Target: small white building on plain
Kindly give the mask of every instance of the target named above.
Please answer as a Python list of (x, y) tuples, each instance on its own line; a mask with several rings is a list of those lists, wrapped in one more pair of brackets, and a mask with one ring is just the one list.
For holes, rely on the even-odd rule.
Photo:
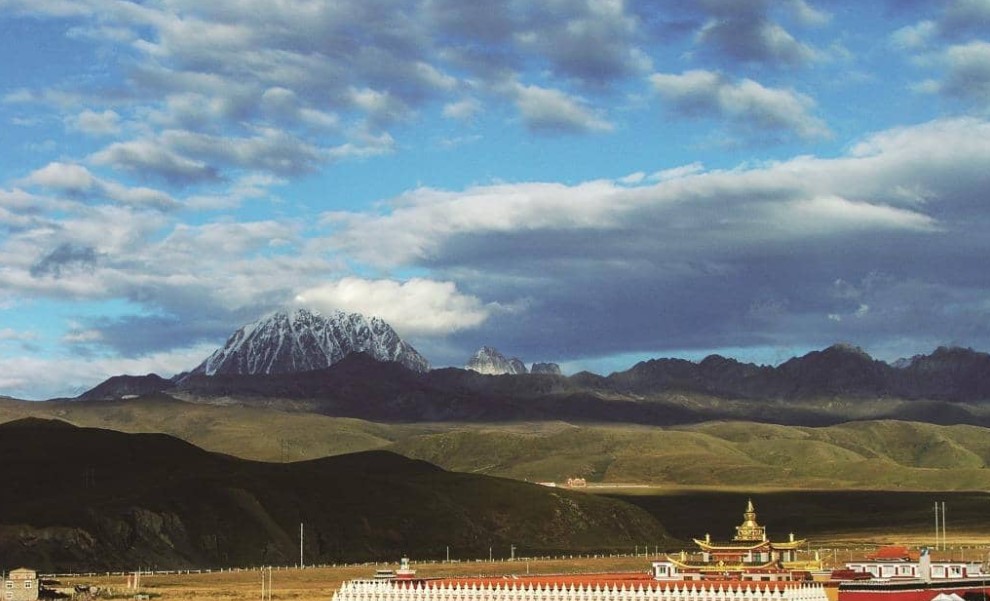
[(28, 568), (19, 568), (10, 571), (4, 579), (3, 596), (3, 601), (37, 601), (39, 594), (39, 584), (36, 571)]

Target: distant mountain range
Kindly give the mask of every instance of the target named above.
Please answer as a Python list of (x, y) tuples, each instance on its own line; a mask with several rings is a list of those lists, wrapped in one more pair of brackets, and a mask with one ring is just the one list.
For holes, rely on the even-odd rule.
[(491, 421), (556, 419), (622, 422), (664, 425), (726, 419), (738, 419), (796, 425), (825, 425), (856, 419), (903, 419), (943, 424), (964, 423), (990, 426), (990, 355), (968, 349), (943, 348), (893, 366), (875, 359), (856, 347), (837, 345), (790, 360), (776, 367), (753, 365), (714, 355), (698, 362), (675, 359), (657, 359), (639, 363), (626, 371), (601, 376), (585, 372), (573, 375), (529, 374), (490, 376), (453, 367), (418, 373), (394, 362), (383, 362), (356, 352), (328, 368), (295, 373), (250, 374), (194, 373), (170, 381), (152, 376), (111, 378), (83, 395), (79, 399), (118, 399), (128, 395), (162, 392), (195, 402), (273, 406), (381, 421)]
[(699, 362), (668, 358), (649, 360), (607, 377), (586, 372), (564, 377), (555, 363), (535, 363), (531, 372), (517, 357), (508, 358), (492, 347), (483, 347), (469, 360), (465, 369), (450, 368), (429, 370), (427, 361), (383, 320), (338, 312), (326, 316), (301, 309), (291, 312), (279, 312), (237, 330), (224, 345), (192, 371), (167, 379), (154, 375), (113, 377), (79, 396), (80, 400), (108, 400), (160, 393), (199, 403), (257, 405), (382, 421), (448, 421), (575, 420), (625, 422), (664, 425), (731, 419), (802, 425), (826, 425), (851, 420), (895, 418), (943, 424), (964, 423), (990, 426), (990, 355), (969, 349), (940, 347), (928, 355), (920, 355), (891, 364), (876, 360), (857, 347), (839, 344), (789, 360), (777, 366), (754, 365), (713, 354)]
[(447, 544), (458, 557), (486, 557), (491, 546), (501, 551), (514, 544), (532, 554), (624, 550), (648, 540), (655, 545), (669, 540), (662, 526), (645, 511), (620, 501), (487, 476), (446, 472), (430, 464), (379, 450), (287, 464), (253, 462), (209, 452), (162, 434), (129, 434), (90, 428), (77, 428), (64, 422), (31, 418), (0, 425), (0, 461), (4, 466), (4, 486), (0, 488), (0, 554), (8, 565), (29, 565), (43, 571), (131, 570), (136, 566), (167, 568), (295, 563), (299, 555), (299, 524), (304, 523), (304, 560), (309, 563), (394, 559), (408, 553), (416, 557), (441, 557)]
[(646, 393), (669, 390), (709, 394), (720, 398), (802, 400), (829, 398), (851, 398), (856, 399), (885, 398), (918, 399), (969, 402), (990, 401), (990, 355), (969, 349), (940, 347), (929, 355), (919, 355), (892, 365), (875, 359), (857, 347), (839, 344), (786, 361), (777, 367), (753, 365), (714, 355), (697, 363), (676, 359), (661, 359), (642, 362), (627, 371), (609, 376), (607, 386), (617, 390)]

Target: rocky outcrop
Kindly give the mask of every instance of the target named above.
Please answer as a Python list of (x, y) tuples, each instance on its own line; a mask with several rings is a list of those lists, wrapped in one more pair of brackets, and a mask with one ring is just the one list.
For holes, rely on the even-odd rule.
[(530, 371), (533, 374), (540, 374), (561, 375), (562, 373), (560, 366), (558, 364), (549, 362), (537, 362), (532, 364)]
[(515, 375), (528, 373), (526, 366), (521, 360), (515, 357), (509, 358), (506, 357), (496, 349), (492, 347), (484, 346), (476, 352), (466, 364), (466, 369), (487, 375), (504, 375), (508, 374)]

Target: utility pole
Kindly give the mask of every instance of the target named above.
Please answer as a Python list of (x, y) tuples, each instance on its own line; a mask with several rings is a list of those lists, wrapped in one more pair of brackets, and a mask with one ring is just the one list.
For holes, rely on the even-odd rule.
[(261, 572), (261, 601), (271, 601), (272, 597), (272, 567), (270, 566), (266, 567), (262, 565)]
[(947, 544), (946, 533), (946, 516), (945, 511), (946, 509), (944, 500), (942, 503), (942, 538), (943, 550), (947, 549), (946, 542)]
[(515, 553), (516, 547), (514, 544), (510, 544), (510, 560), (514, 560), (515, 558)]
[(939, 549), (939, 512), (938, 501), (935, 501), (934, 507), (935, 511), (935, 550)]
[(303, 554), (303, 541), (304, 529), (302, 521), (300, 524), (300, 534), (299, 539), (300, 543), (299, 552), (299, 566), (301, 570), (304, 567)]

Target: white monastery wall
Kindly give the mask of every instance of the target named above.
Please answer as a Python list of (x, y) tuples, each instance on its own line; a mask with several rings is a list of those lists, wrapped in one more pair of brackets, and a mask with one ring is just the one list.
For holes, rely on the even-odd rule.
[(404, 583), (361, 581), (350, 581), (343, 584), (333, 597), (333, 601), (829, 601), (821, 584), (808, 584), (786, 586), (770, 583), (740, 583), (735, 586), (721, 584), (691, 583), (657, 583), (652, 586), (553, 585), (521, 583), (509, 581), (504, 585), (479, 584), (463, 585), (459, 583)]

